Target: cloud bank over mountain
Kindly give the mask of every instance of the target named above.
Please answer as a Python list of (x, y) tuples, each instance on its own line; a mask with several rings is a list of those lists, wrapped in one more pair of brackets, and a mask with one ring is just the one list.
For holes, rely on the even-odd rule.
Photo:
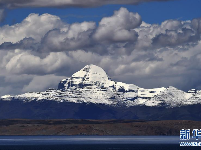
[[(115, 80), (128, 83), (132, 83), (145, 88), (152, 88), (172, 85), (180, 89), (187, 90), (191, 88), (196, 88), (200, 89), (201, 59), (201, 43), (200, 39), (201, 35), (201, 18), (197, 18), (192, 20), (183, 21), (177, 20), (167, 20), (159, 24), (148, 24), (142, 20), (140, 14), (133, 12), (129, 12), (126, 8), (122, 8), (114, 12), (112, 16), (103, 17), (97, 25), (95, 22), (86, 22), (70, 24), (62, 21), (60, 17), (49, 14), (37, 15), (39, 14), (31, 14), (20, 23), (9, 26), (9, 25), (0, 26), (0, 68), (0, 95), (11, 94), (19, 94), (26, 90), (34, 91), (39, 83), (45, 85), (39, 90), (43, 91), (48, 86), (57, 87), (56, 82), (64, 77), (70, 76), (76, 71), (89, 64), (94, 64), (101, 67)], [(27, 1), (27, 3), (20, 3), (19, 7), (30, 4), (36, 4), (36, 1)], [(135, 3), (140, 1), (129, 1)]]

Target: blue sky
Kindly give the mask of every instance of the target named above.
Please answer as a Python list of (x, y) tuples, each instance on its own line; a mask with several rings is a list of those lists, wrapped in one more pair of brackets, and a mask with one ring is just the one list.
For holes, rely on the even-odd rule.
[[(86, 65), (93, 64), (102, 67), (113, 80), (134, 84), (143, 88), (152, 88), (173, 86), (182, 90), (187, 91), (192, 88), (201, 89), (201, 8), (201, 0), (103, 0), (78, 0), (74, 1), (68, 0), (14, 0), (1, 0), (0, 7), (0, 96), (8, 94), (12, 95), (32, 91), (43, 91), (51, 87), (56, 88), (60, 80), (69, 77), (74, 73), (82, 68)], [(143, 21), (149, 24), (142, 23)]]
[(160, 24), (162, 22), (169, 19), (187, 20), (191, 20), (195, 18), (201, 17), (201, 11), (200, 7), (201, 5), (201, 1), (199, 0), (174, 0), (176, 1), (158, 2), (144, 3), (137, 5), (121, 5), (117, 4), (115, 5), (106, 5), (98, 7), (92, 8), (65, 8), (61, 9), (55, 8), (25, 8), (11, 9), (7, 10), (7, 16), (4, 23), (0, 24), (2, 25), (9, 24), (9, 25), (20, 22), (31, 13), (39, 13), (37, 14), (49, 13), (61, 17), (63, 21), (70, 23), (88, 21), (94, 21), (98, 23), (104, 16), (110, 16), (113, 14), (114, 10), (118, 10), (120, 7), (124, 7), (128, 9), (129, 11), (134, 12), (138, 12), (141, 16), (143, 21), (144, 21), (151, 24), (156, 23)]

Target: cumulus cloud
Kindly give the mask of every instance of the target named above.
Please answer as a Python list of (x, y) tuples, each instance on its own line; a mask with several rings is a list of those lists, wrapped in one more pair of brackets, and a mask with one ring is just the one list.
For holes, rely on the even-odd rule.
[(190, 21), (167, 20), (161, 23), (161, 25), (156, 24), (150, 25), (152, 24), (146, 24), (144, 21), (141, 26), (134, 30), (138, 33), (139, 37), (137, 42), (136, 47), (140, 49), (144, 48), (146, 49), (152, 47), (152, 48), (168, 46), (170, 47), (175, 46), (183, 45), (187, 43), (197, 42), (200, 40), (200, 36), (198, 24), (198, 20), (195, 19), (191, 21)]
[(5, 66), (6, 71), (17, 74), (45, 74), (53, 72), (55, 72), (61, 68), (65, 66), (66, 68), (70, 63), (71, 65), (71, 58), (66, 55), (62, 52), (58, 53), (49, 53), (46, 57), (42, 58), (29, 51), (26, 51), (16, 50), (13, 52), (9, 52), (7, 55), (8, 58), (4, 60), (6, 65)]
[(119, 11), (115, 11), (113, 16), (109, 17), (106, 17), (101, 20), (94, 36), (96, 40), (101, 41), (121, 42), (134, 41), (137, 39), (137, 34), (133, 29), (137, 27), (141, 24), (141, 18), (139, 14), (130, 12), (125, 8), (121, 8)]
[(0, 45), (0, 49), (7, 50), (5, 49), (10, 50), (20, 49), (27, 50), (25, 49), (37, 50), (38, 48), (39, 43), (34, 39), (32, 38), (23, 38), (25, 39), (18, 41), (20, 42), (15, 43), (9, 42), (5, 42)]
[(49, 88), (54, 88), (56, 89), (60, 80), (66, 78), (65, 76), (58, 76), (53, 74), (45, 75), (38, 75), (40, 76), (33, 75), (19, 74), (21, 75), (14, 74), (16, 75), (8, 75), (4, 77), (2, 76), (0, 76), (0, 96), (9, 94), (10, 95), (15, 95), (26, 92), (29, 92), (34, 91), (32, 92), (38, 91), (38, 92), (46, 90)]
[(137, 27), (141, 24), (141, 18), (138, 13), (133, 13), (129, 12), (126, 8), (121, 8), (120, 10), (116, 11), (115, 12), (113, 16), (109, 17), (104, 17), (100, 22), (98, 27), (97, 28), (94, 22), (73, 23), (75, 24), (70, 25), (68, 29), (64, 30), (58, 29), (49, 31), (42, 40), (41, 45), (39, 49), (43, 51), (66, 51), (79, 49), (83, 49), (90, 50), (96, 52), (102, 53), (106, 53), (108, 52), (104, 48), (97, 50), (97, 46), (99, 45), (99, 48), (104, 46), (106, 45), (103, 46), (103, 42), (105, 42), (109, 44), (119, 42), (133, 42), (137, 40), (137, 33), (133, 29)]
[(4, 43), (5, 42), (10, 42), (14, 43), (19, 42), (19, 41), (24, 39), (25, 38), (30, 38), (30, 37), (36, 40), (36, 41), (40, 41), (43, 36), (49, 31), (56, 28), (60, 28), (64, 26), (61, 25), (63, 24), (59, 17), (48, 14), (44, 14), (40, 16), (37, 14), (31, 14), (26, 18), (21, 22), (21, 23), (13, 25), (12, 26), (6, 25), (0, 28), (0, 44)]
[(86, 1), (80, 0), (1, 0), (0, 2), (0, 6), (5, 6), (9, 8), (29, 7), (66, 7), (95, 7), (110, 4), (131, 4), (136, 5), (140, 3), (147, 2), (151, 2), (156, 1), (160, 2), (167, 1), (169, 0), (125, 0), (127, 1), (123, 0), (84, 0)]
[(0, 96), (9, 94), (11, 95), (15, 95), (21, 93), (22, 93), (22, 88), (23, 90), (24, 85), (26, 85), (30, 83), (33, 77), (33, 75), (28, 75), (22, 74), (18, 75), (14, 74), (10, 74), (2, 75), (2, 71), (0, 74)]
[(12, 26), (7, 25), (0, 28), (1, 36), (0, 49), (22, 49), (46, 52), (71, 51), (81, 49), (86, 51), (90, 51), (101, 54), (129, 54), (136, 49), (140, 50), (145, 49), (149, 50), (162, 47), (175, 47), (191, 43), (197, 43), (200, 39), (200, 18), (189, 21), (167, 20), (159, 24), (148, 24), (142, 21), (140, 15), (137, 13), (130, 12), (125, 8), (120, 8), (120, 10), (114, 12), (113, 16), (107, 17), (103, 17), (97, 26), (96, 26), (95, 22), (87, 22), (68, 24), (63, 22), (59, 17), (48, 14), (44, 14), (40, 16), (37, 14), (31, 14), (20, 23)]
[(194, 31), (190, 29), (184, 29), (186, 28), (182, 29), (180, 32), (174, 31), (176, 30), (170, 31), (172, 30), (167, 30), (165, 34), (160, 34), (156, 36), (153, 40), (153, 45), (160, 46), (173, 46), (177, 45), (184, 44), (187, 42), (195, 42), (199, 39), (201, 38), (194, 32)]
[(24, 92), (31, 92), (40, 91), (44, 91), (44, 89), (53, 88), (57, 89), (57, 86), (60, 81), (66, 77), (62, 76), (57, 76), (53, 74), (49, 74), (51, 75), (37, 76), (33, 77), (33, 78), (29, 84), (24, 86), (22, 90)]
[(139, 14), (130, 12), (125, 8), (121, 8), (120, 10), (114, 12), (114, 15), (110, 17), (104, 17), (100, 22), (97, 28), (95, 22), (85, 22), (79, 23), (67, 24), (61, 21), (59, 17), (47, 14), (44, 14), (40, 16), (37, 14), (31, 14), (19, 24), (16, 24), (12, 26), (3, 26), (0, 30), (2, 33), (0, 36), (2, 39), (0, 42), (0, 49), (26, 49), (45, 52), (70, 51), (79, 49), (83, 49), (87, 51), (91, 51), (96, 52), (103, 54), (108, 53), (110, 45), (117, 43), (116, 48), (120, 47), (119, 43), (131, 42), (132, 43), (136, 41), (138, 37), (137, 31), (132, 30), (141, 24), (141, 18)]
[(95, 23), (93, 22), (85, 22), (81, 23), (75, 23), (69, 26), (69, 28), (65, 30), (59, 29), (52, 30), (48, 32), (42, 40), (40, 48), (41, 51), (62, 51), (73, 50), (77, 49), (82, 48), (91, 44), (92, 39), (91, 38), (93, 32), (96, 27)]

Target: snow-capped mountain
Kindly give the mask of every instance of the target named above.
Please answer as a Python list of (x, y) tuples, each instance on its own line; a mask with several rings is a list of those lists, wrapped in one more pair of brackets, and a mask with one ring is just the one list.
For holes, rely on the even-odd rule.
[(144, 105), (147, 106), (161, 106), (174, 107), (186, 105), (191, 105), (201, 103), (201, 91), (196, 91), (194, 88), (187, 93), (183, 91), (177, 89), (173, 87), (163, 88), (147, 89), (141, 88), (133, 84), (128, 84), (120, 82), (116, 82), (111, 79), (102, 68), (94, 65), (88, 65), (79, 71), (73, 74), (70, 78), (64, 79), (60, 82), (57, 89), (49, 89), (43, 92), (31, 92), (19, 95), (14, 96), (6, 95), (1, 97), (1, 101), (21, 101), (25, 102), (38, 101), (48, 101), (46, 100), (61, 102), (86, 103), (102, 104), (116, 106), (122, 105), (127, 107), (132, 106)]

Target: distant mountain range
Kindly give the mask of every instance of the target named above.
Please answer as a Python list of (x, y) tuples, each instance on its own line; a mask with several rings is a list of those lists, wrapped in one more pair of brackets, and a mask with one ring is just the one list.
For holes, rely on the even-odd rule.
[(174, 87), (147, 89), (141, 88), (133, 84), (128, 84), (120, 82), (116, 82), (111, 79), (102, 68), (94, 65), (88, 65), (79, 71), (73, 74), (70, 78), (62, 80), (59, 84), (57, 89), (49, 89), (43, 92), (31, 92), (14, 96), (6, 95), (1, 97), (0, 102), (0, 118), (9, 119), (7, 118), (46, 119), (68, 118), (85, 119), (148, 119), (146, 120), (155, 119), (155, 120), (162, 119), (184, 119), (201, 120), (200, 103), (201, 105), (201, 91), (192, 89), (187, 92), (182, 91)]

